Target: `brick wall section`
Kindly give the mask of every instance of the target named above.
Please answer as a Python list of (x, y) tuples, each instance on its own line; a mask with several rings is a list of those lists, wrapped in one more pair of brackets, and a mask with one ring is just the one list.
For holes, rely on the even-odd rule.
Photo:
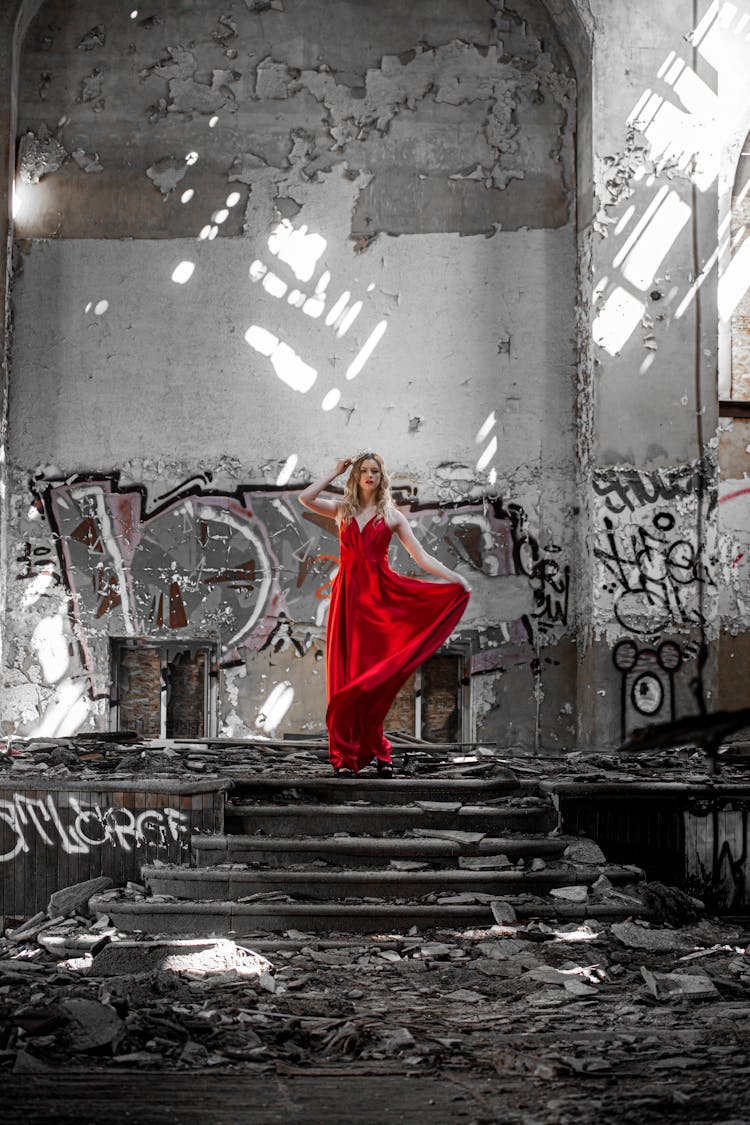
[(422, 721), (421, 737), (429, 741), (440, 742), (456, 741), (459, 736), (459, 678), (461, 661), (457, 655), (444, 654), (431, 658), (423, 667)]
[(460, 690), (461, 658), (453, 654), (439, 654), (421, 665), (422, 685), (421, 730), (415, 731), (415, 675), (411, 676), (396, 697), (389, 711), (384, 724), (386, 730), (415, 734), (428, 741), (439, 742), (449, 742), (458, 740), (460, 732)]
[(384, 724), (384, 731), (398, 731), (408, 734), (415, 734), (415, 700), (414, 695), (415, 675), (412, 674), (396, 696), (386, 717)]
[(159, 649), (145, 646), (140, 648), (122, 648), (119, 652), (118, 686), (119, 696), (119, 727), (123, 730), (133, 730), (143, 737), (156, 738), (161, 737), (161, 674)]
[[(732, 398), (750, 401), (750, 288), (736, 306), (731, 321), (732, 357)], [(740, 205), (733, 201), (731, 230), (733, 242), (742, 227), (750, 228), (750, 194), (746, 196)], [(734, 249), (735, 254), (743, 244), (741, 240)], [(744, 238), (750, 237), (747, 233)]]
[(168, 664), (168, 692), (166, 737), (205, 737), (205, 705), (206, 653), (201, 651), (194, 652), (185, 651), (176, 654)]

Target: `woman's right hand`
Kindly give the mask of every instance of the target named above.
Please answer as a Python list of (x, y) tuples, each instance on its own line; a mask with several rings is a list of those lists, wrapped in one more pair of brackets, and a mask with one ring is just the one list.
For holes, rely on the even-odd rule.
[(334, 479), (340, 475), (353, 464), (353, 458), (344, 458), (342, 457), (337, 460), (334, 472)]

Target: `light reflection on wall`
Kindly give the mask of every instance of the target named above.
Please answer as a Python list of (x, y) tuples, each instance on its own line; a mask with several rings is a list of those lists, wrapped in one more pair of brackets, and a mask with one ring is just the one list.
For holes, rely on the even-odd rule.
[[(366, 297), (353, 299), (351, 289), (341, 291), (326, 312), (331, 274), (326, 268), (320, 275), (311, 293), (289, 285), (262, 260), (256, 258), (249, 267), (248, 276), (253, 285), (260, 283), (264, 291), (277, 300), (287, 298), (287, 303), (315, 321), (325, 314), (324, 324), (333, 331), (339, 340), (345, 336), (365, 308)], [(267, 242), (269, 252), (291, 269), (298, 282), (311, 282), (327, 246), (326, 239), (302, 225), (296, 230), (287, 219), (274, 226)], [(274, 333), (258, 324), (252, 324), (245, 333), (245, 340), (252, 349), (269, 359), (278, 378), (299, 393), (307, 393), (316, 382), (318, 371)], [(378, 322), (346, 369), (345, 378), (350, 382), (362, 371), (387, 329), (387, 319)], [(321, 408), (325, 413), (333, 410), (341, 400), (340, 388), (330, 388), (322, 399)], [(375, 286), (371, 282), (367, 287), (367, 293), (373, 292)]]
[(267, 734), (272, 734), (280, 724), (293, 702), (295, 693), (292, 684), (288, 681), (280, 681), (272, 690), (260, 710), (255, 721), (256, 727)]
[[(663, 185), (647, 195), (660, 173), (685, 177), (702, 194), (712, 187), (720, 174), (721, 159), (740, 121), (747, 117), (747, 106), (718, 96), (675, 49), (669, 52), (655, 73), (654, 86), (645, 89), (625, 121), (646, 142), (641, 165), (632, 169), (631, 184), (643, 184), (641, 209), (631, 204), (617, 222), (613, 234), (625, 241), (614, 253), (612, 266), (620, 276), (601, 279), (595, 291), (603, 300), (593, 322), (593, 340), (613, 357), (619, 353), (637, 328), (647, 307), (639, 296), (653, 284), (659, 270), (692, 216), (692, 208), (675, 190)], [(750, 65), (749, 35), (750, 15), (726, 0), (715, 0), (691, 34), (684, 52), (693, 50), (718, 72), (746, 71)], [(722, 319), (726, 320), (750, 284), (750, 262), (746, 253), (736, 253), (725, 271), (730, 277), (718, 287)], [(674, 316), (678, 320), (685, 315), (700, 287), (721, 256), (728, 224), (724, 221), (717, 233), (716, 247), (697, 278), (692, 278), (680, 297), (679, 288), (673, 289), (664, 305), (679, 297)], [(728, 42), (739, 57), (728, 59)], [(653, 356), (647, 358), (646, 369), (653, 360)]]

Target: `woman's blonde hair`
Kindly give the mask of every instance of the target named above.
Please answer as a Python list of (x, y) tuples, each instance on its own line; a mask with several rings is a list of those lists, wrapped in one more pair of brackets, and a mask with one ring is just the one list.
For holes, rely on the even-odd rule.
[(375, 452), (365, 450), (358, 454), (352, 464), (345, 484), (343, 500), (339, 511), (338, 520), (341, 525), (345, 526), (354, 519), (361, 506), (359, 496), (359, 477), (362, 464), (369, 459), (376, 461), (380, 470), (380, 481), (375, 496), (376, 515), (374, 519), (385, 519), (387, 515), (394, 507), (390, 486), (390, 480), (382, 457)]

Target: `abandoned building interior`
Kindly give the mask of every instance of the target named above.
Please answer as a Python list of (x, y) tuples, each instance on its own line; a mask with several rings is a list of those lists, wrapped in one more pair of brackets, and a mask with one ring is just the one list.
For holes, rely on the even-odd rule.
[[(656, 933), (669, 886), (688, 921), (717, 911), (713, 944), (740, 953), (750, 892), (747, 858), (750, 622), (750, 1), (732, 0), (153, 0), (6, 0), (0, 12), (0, 296), (0, 839), (5, 963), (54, 920), (87, 917), (117, 930), (224, 942), (222, 969), (277, 1002), (287, 986), (264, 959), (292, 949), (296, 935), (401, 933), (392, 961), (418, 957), (404, 942), (410, 927), (522, 927), (505, 937), (532, 974), (530, 925), (613, 925), (633, 957), (635, 928)], [(364, 776), (341, 798), (326, 762), (326, 622), (340, 555), (336, 527), (298, 503), (299, 492), (337, 460), (374, 449), (386, 459), (395, 501), (425, 549), (469, 582), (473, 594), (456, 630), (400, 687), (387, 717), (397, 771), (389, 796)], [(584, 1112), (573, 1084), (554, 1108), (522, 1102), (522, 1071), (496, 1063), (490, 1081), (467, 1100), (466, 1120), (495, 1120), (492, 1082), (516, 1082), (507, 1121), (661, 1120), (659, 1097), (619, 1118), (604, 1099)], [(369, 814), (389, 879), (336, 872), (359, 904), (343, 908), (330, 886), (311, 915), (297, 891), (335, 849), (336, 829), (365, 841)], [(443, 935), (419, 963), (446, 989), (481, 995), (447, 974), (465, 955)], [(750, 987), (750, 967), (703, 986), (704, 1005), (732, 1000), (734, 1020)], [(4, 1036), (0, 1065), (35, 1067), (44, 1054)], [(270, 1047), (259, 1041), (224, 1057), (266, 1074)], [(288, 872), (254, 836), (295, 837)], [(258, 930), (252, 965), (230, 959), (227, 940)], [(412, 1106), (399, 1120), (456, 1120), (436, 1085), (434, 1114)], [(638, 979), (657, 1008), (667, 995), (655, 961)], [(392, 1060), (416, 1053), (414, 1028), (373, 1056)], [(388, 556), (395, 571), (417, 573), (395, 536)], [(322, 1086), (318, 1110), (293, 1120), (339, 1120)], [(611, 985), (589, 973), (570, 1004)], [(182, 1045), (171, 1061), (209, 1066)], [(545, 836), (525, 852), (513, 833)], [(92, 956), (82, 936), (65, 955)], [(692, 1047), (712, 1038), (708, 1016)], [(303, 850), (308, 831), (329, 840)], [(54, 899), (79, 883), (88, 894)], [(124, 1019), (121, 1003), (95, 1000)], [(121, 1028), (104, 1045), (130, 1042)]]

